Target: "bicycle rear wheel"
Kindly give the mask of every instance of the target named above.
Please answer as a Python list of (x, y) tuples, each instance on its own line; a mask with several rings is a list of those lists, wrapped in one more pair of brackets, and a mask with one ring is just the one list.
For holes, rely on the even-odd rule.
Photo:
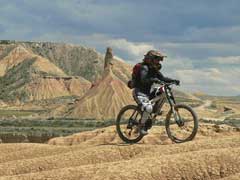
[(137, 106), (133, 105), (129, 105), (122, 108), (117, 117), (116, 124), (116, 129), (119, 136), (124, 142), (129, 143), (136, 143), (140, 141), (143, 137), (144, 136), (140, 134), (139, 127), (139, 123), (142, 116), (142, 114), (140, 110)]
[(192, 140), (195, 136), (197, 132), (198, 128), (198, 119), (196, 114), (190, 106), (182, 104), (178, 104), (174, 106), (174, 107), (176, 114), (174, 115), (173, 111), (170, 110), (167, 116), (166, 121), (166, 125), (165, 123), (167, 133), (169, 138), (173, 141), (177, 143), (180, 143)]

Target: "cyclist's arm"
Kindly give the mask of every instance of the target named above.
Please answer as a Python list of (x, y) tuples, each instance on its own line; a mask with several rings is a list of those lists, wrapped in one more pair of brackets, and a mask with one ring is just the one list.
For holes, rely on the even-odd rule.
[(140, 80), (142, 84), (148, 86), (146, 85), (151, 85), (153, 82), (157, 80), (157, 78), (149, 78), (148, 76), (149, 68), (147, 66), (143, 66), (141, 67), (140, 76)]
[(164, 76), (161, 72), (158, 72), (158, 76), (157, 74), (159, 80), (163, 81), (167, 83), (170, 83), (175, 81), (175, 80)]

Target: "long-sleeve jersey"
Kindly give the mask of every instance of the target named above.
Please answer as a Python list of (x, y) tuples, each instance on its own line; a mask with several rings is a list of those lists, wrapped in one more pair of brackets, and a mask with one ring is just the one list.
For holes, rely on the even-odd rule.
[(170, 82), (174, 81), (173, 79), (166, 77), (159, 71), (154, 70), (156, 69), (150, 68), (150, 67), (146, 65), (142, 65), (140, 71), (140, 75), (139, 79), (136, 83), (136, 85), (135, 87), (139, 89), (142, 93), (149, 95), (150, 94), (150, 90), (152, 85), (156, 79), (166, 82)]

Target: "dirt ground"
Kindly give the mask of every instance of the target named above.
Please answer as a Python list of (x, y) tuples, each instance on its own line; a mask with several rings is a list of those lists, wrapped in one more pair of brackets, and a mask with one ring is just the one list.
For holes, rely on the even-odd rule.
[(92, 179), (170, 179), (178, 179), (240, 179), (240, 133), (239, 129), (225, 125), (220, 126), (205, 124), (201, 124), (197, 136), (193, 141), (179, 144), (172, 143), (168, 138), (163, 127), (153, 127), (149, 135), (145, 137), (138, 144), (130, 145), (123, 143), (116, 134), (114, 127), (110, 127), (77, 134), (68, 137), (56, 138), (49, 141), (49, 144), (32, 144), (28, 143), (16, 144), (0, 144), (0, 179)]

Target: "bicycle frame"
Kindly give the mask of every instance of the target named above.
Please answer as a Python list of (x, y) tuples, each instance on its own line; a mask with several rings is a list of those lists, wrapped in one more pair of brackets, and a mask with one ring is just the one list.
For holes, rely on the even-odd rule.
[[(167, 85), (169, 84), (164, 84), (163, 89), (164, 89), (164, 93), (163, 91), (162, 93), (151, 100), (150, 101), (151, 104), (153, 104), (157, 103), (163, 99), (163, 98), (168, 100), (169, 103), (171, 107), (171, 110), (174, 111), (174, 108), (173, 108), (176, 103), (176, 102), (170, 87), (168, 86), (172, 84)], [(160, 109), (163, 105), (165, 102), (163, 104), (159, 104), (157, 108)]]
[[(162, 107), (165, 102), (165, 99), (167, 99), (169, 104), (171, 108), (171, 111), (169, 112), (173, 112), (174, 120), (175, 118), (176, 123), (180, 126), (184, 125), (184, 122), (183, 122), (181, 117), (178, 111), (176, 111), (174, 107), (176, 104), (176, 102), (173, 93), (172, 93), (170, 85), (172, 85), (172, 83), (167, 83), (163, 84), (163, 91), (162, 93), (151, 100), (150, 101), (151, 104), (153, 104), (157, 103), (157, 108), (156, 106), (157, 112), (153, 112), (156, 114), (153, 117), (154, 120), (158, 115), (158, 111), (159, 113)], [(162, 100), (160, 99), (165, 98)]]
[(171, 90), (171, 89), (172, 88), (167, 85), (164, 86), (165, 90), (165, 93), (169, 103), (171, 107), (171, 111), (172, 109), (174, 112), (174, 108), (173, 108), (176, 103), (175, 99)]
[[(150, 115), (152, 119), (155, 119), (160, 111), (166, 100), (167, 98), (169, 105), (170, 103), (171, 111), (173, 112), (175, 120), (178, 121), (180, 121), (179, 123), (181, 123), (181, 119), (180, 115), (175, 111), (174, 107), (176, 103), (175, 99), (171, 90), (170, 84), (171, 85), (173, 84), (171, 83), (167, 84), (168, 83), (163, 84), (163, 92), (159, 95), (155, 97), (149, 101), (152, 105), (157, 105), (156, 109), (158, 110)], [(131, 127), (132, 122), (133, 124), (137, 123), (135, 121), (137, 114), (135, 115), (136, 111), (135, 110), (129, 119), (129, 127)], [(152, 114), (156, 114), (153, 116), (152, 118)], [(135, 119), (134, 117), (135, 116)]]

